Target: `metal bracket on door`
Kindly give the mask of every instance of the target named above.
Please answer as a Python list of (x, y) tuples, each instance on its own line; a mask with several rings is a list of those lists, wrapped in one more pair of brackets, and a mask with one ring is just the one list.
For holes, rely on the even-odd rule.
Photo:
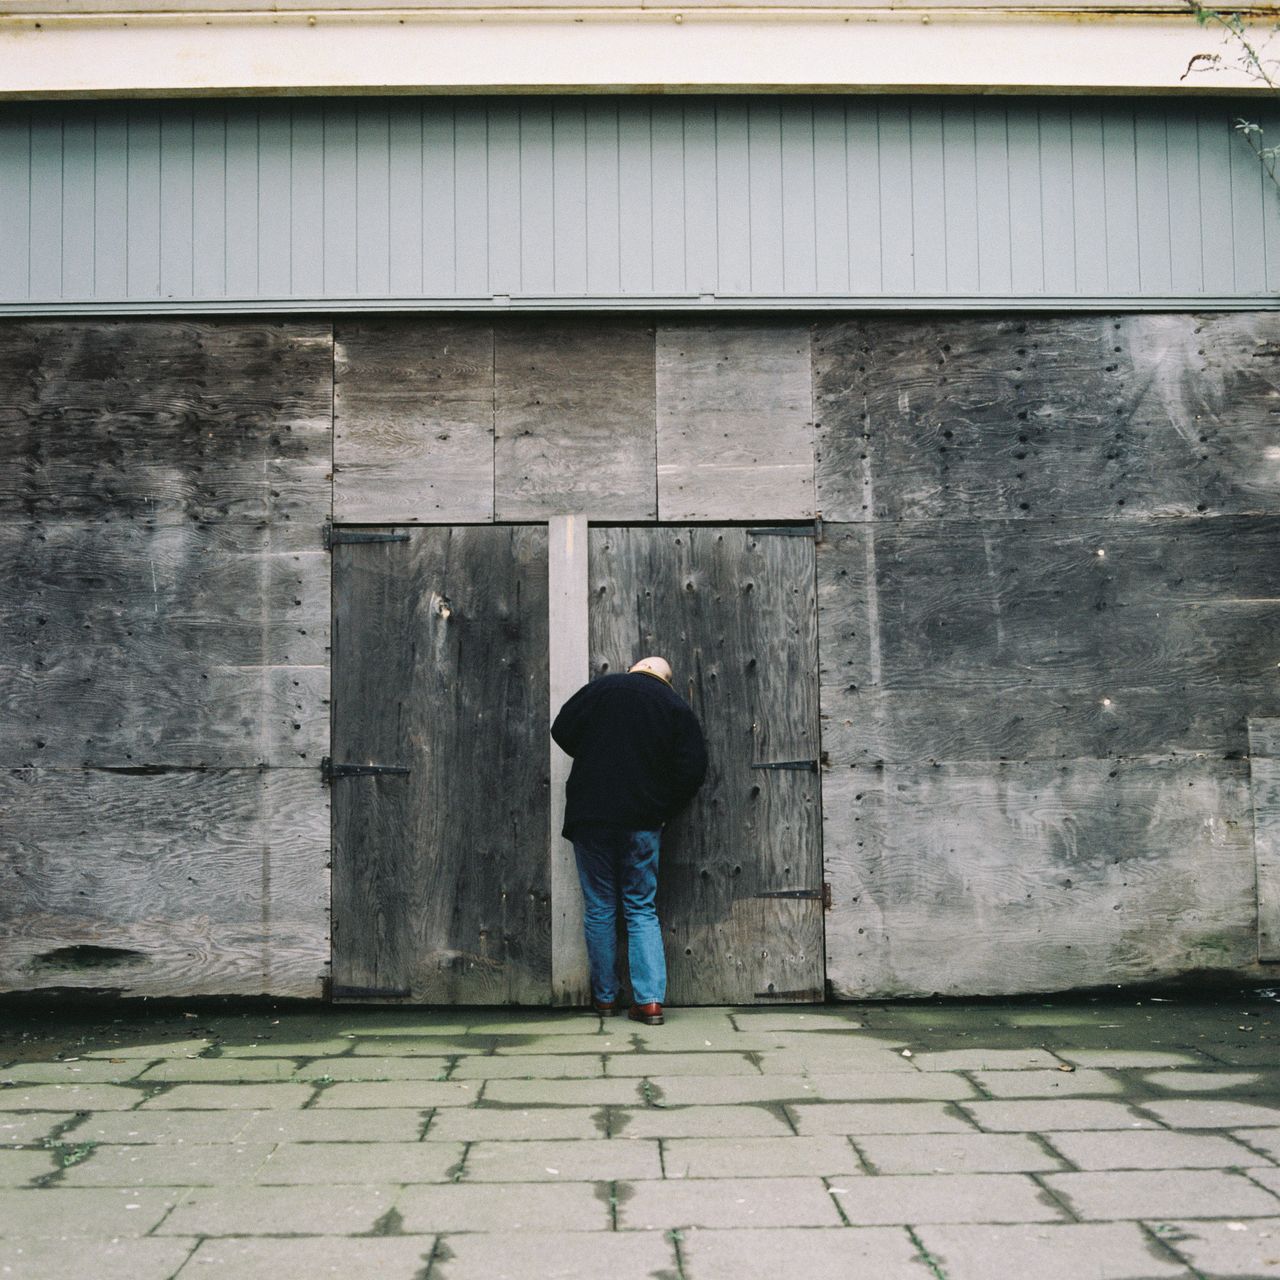
[(801, 771), (815, 773), (819, 772), (819, 762), (816, 758), (807, 760), (800, 760), (773, 762), (752, 763), (750, 767), (754, 769), (780, 771)]
[(410, 541), (409, 533), (386, 533), (335, 527), (330, 523), (325, 523), (323, 530), (323, 540), (325, 549), (330, 550), (339, 545), (403, 542)]
[(329, 757), (323, 757), (320, 765), (323, 781), (328, 784), (336, 778), (355, 776), (384, 775), (407, 775), (411, 772), (410, 768), (377, 764), (334, 764)]
[(748, 535), (757, 537), (764, 536), (795, 537), (809, 538), (817, 542), (821, 542), (823, 534), (823, 524), (821, 516), (815, 518), (811, 525), (794, 525), (748, 528), (746, 531)]
[(830, 910), (832, 906), (831, 884), (825, 881), (820, 889), (799, 889), (768, 891), (754, 895), (758, 899), (812, 900), (821, 902), (825, 910)]

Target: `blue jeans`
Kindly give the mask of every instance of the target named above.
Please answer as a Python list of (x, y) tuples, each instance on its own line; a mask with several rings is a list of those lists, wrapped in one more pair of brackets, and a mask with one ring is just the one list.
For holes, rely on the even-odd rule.
[(655, 904), (659, 856), (660, 830), (634, 831), (595, 826), (578, 829), (573, 842), (584, 901), (584, 927), (593, 997), (599, 1002), (613, 1002), (618, 996), (617, 915), (621, 905), (628, 937), (628, 957), (633, 1001), (643, 1004), (665, 1000), (666, 970), (661, 931)]

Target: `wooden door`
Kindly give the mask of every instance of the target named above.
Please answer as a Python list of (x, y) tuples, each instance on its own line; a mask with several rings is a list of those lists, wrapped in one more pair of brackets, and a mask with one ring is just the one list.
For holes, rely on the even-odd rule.
[(592, 676), (622, 669), (649, 653), (665, 656), (674, 668), (676, 686), (697, 713), (707, 738), (710, 766), (707, 782), (691, 806), (663, 835), (659, 901), (669, 968), (668, 1001), (673, 1004), (759, 1003), (824, 999), (822, 871), (820, 831), (815, 550), (812, 535), (702, 527), (594, 529), (590, 536), (590, 619)]
[[(468, 1004), (548, 1003), (550, 996), (548, 612), (546, 527), (474, 526), (335, 532), (333, 695), (333, 998)], [(394, 537), (394, 541), (344, 540)]]

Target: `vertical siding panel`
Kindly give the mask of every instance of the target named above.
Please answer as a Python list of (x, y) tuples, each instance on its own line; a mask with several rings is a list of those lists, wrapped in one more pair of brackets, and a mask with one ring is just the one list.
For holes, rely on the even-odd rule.
[(353, 107), (347, 103), (329, 103), (324, 108), (324, 291), (327, 297), (350, 297), (358, 293), (357, 244), (357, 130)]
[(1136, 130), (1133, 110), (1119, 104), (1107, 104), (1102, 111), (1102, 143), (1105, 205), (1105, 273), (1103, 290), (1110, 294), (1136, 294), (1140, 288), (1140, 253), (1136, 156)]
[[(1280, 188), (1272, 177), (1264, 174), (1262, 204), (1262, 219), (1264, 231), (1264, 246), (1266, 261), (1266, 275), (1265, 290), (1269, 293), (1280, 291)], [(1273, 111), (1258, 110), (1257, 114), (1264, 131), (1263, 146), (1273, 146), (1280, 142), (1280, 116)]]
[(0, 254), (0, 299), (19, 301), (29, 295), (31, 164), (31, 117), (28, 111), (10, 108), (0, 114), (0, 173), (7, 175), (7, 180), (0, 183), (0, 244), (9, 247)]
[(63, 135), (63, 176), (62, 267), (61, 295), (68, 301), (88, 301), (94, 296), (95, 128), (93, 114), (82, 107), (65, 108)]
[(586, 107), (581, 100), (557, 101), (553, 114), (554, 248), (555, 277), (553, 286), (558, 293), (583, 294), (587, 290), (586, 127)]
[(652, 122), (648, 103), (635, 97), (621, 100), (618, 110), (619, 174), (619, 268), (622, 294), (645, 294), (653, 291), (652, 138)]
[(620, 291), (618, 120), (616, 104), (606, 102), (589, 102), (587, 108), (586, 131), (587, 250), (588, 293), (593, 294), (615, 294)]
[(1197, 111), (1201, 217), (1201, 244), (1205, 293), (1213, 295), (1230, 293), (1234, 287), (1235, 266), (1234, 233), (1231, 203), (1232, 169), (1230, 149), (1238, 141), (1231, 136), (1229, 119), (1220, 108), (1212, 107)]
[(978, 291), (990, 295), (1008, 295), (1013, 292), (1012, 241), (1009, 144), (1008, 139), (1008, 109), (1005, 103), (982, 101), (974, 107), (974, 127), (978, 273)]
[(684, 103), (684, 177), (686, 244), (686, 286), (689, 291), (703, 295), (714, 294), (718, 289), (718, 216), (716, 196), (715, 150), (716, 146), (715, 105), (710, 99), (696, 99)]
[(911, 141), (911, 187), (913, 256), (915, 291), (936, 297), (947, 291), (947, 224), (948, 198), (943, 143), (942, 110), (936, 102), (914, 104), (910, 109)]
[(1103, 150), (1103, 127), (1101, 110), (1094, 105), (1074, 104), (1070, 107), (1071, 167), (1076, 255), (1075, 290), (1092, 297), (1107, 293), (1107, 204)]
[(555, 287), (554, 180), (553, 123), (551, 105), (541, 99), (523, 104), (520, 114), (520, 201), (521, 273), (519, 291), (527, 295), (551, 295)]
[(1230, 197), (1232, 216), (1234, 258), (1233, 291), (1240, 293), (1260, 293), (1265, 287), (1266, 269), (1262, 198), (1265, 175), (1261, 164), (1245, 137), (1232, 129), (1229, 148), (1231, 171)]
[(255, 104), (243, 103), (228, 107), (227, 121), (226, 194), (226, 254), (228, 295), (234, 298), (252, 299), (259, 296), (259, 242), (258, 193), (259, 181), (258, 158), (258, 112)]
[(1172, 287), (1176, 293), (1195, 294), (1204, 290), (1204, 270), (1201, 243), (1202, 230), (1198, 127), (1195, 108), (1178, 104), (1167, 109), (1167, 142), (1169, 161), (1169, 192)]
[(121, 300), (127, 297), (128, 196), (127, 179), (127, 116), (124, 108), (108, 105), (98, 110), (95, 131), (95, 196), (94, 221), (95, 259), (94, 296), (103, 300)]
[(845, 142), (847, 185), (848, 232), (847, 247), (849, 286), (850, 294), (870, 296), (879, 294), (885, 290), (882, 207), (882, 188), (884, 180), (881, 168), (880, 104), (874, 100), (846, 103), (845, 114)]
[(292, 287), (296, 296), (303, 299), (317, 299), (324, 296), (325, 198), (324, 109), (320, 103), (292, 103), (291, 108), (290, 266)]
[(59, 301), (62, 294), (62, 220), (63, 198), (62, 115), (56, 111), (41, 109), (33, 115), (31, 130), (31, 195), (30, 212), (31, 240), (30, 269), (32, 298), (38, 301)]
[[(885, 101), (879, 107), (880, 173), (880, 218), (883, 291), (891, 294), (912, 293), (916, 285), (913, 237), (915, 221), (913, 208), (910, 106), (902, 101)], [(936, 186), (938, 179), (935, 173), (930, 185)]]
[(292, 290), (291, 271), (292, 126), (288, 103), (262, 103), (259, 108), (258, 165), (259, 184), (258, 201), (259, 242), (258, 247), (258, 286), (260, 295), (273, 298), (288, 297)]
[[(436, 128), (434, 117), (435, 103), (428, 104), (428, 124), (424, 165), (425, 196), (429, 209), (436, 210), (435, 186), (452, 194), (452, 223), (447, 226), (432, 213), (431, 223), (455, 245), (456, 293), (474, 297), (490, 295), (488, 167), (486, 153), (488, 114), (483, 102), (457, 102), (452, 109), (452, 142), (447, 135), (448, 114)], [(438, 278), (444, 286), (445, 263), (433, 263), (433, 257), (444, 252), (445, 241), (433, 248), (430, 238), (426, 242), (428, 282)], [(452, 146), (452, 159), (446, 157), (445, 146)], [(455, 291), (444, 287), (443, 292)]]
[(495, 100), (488, 108), (489, 131), (488, 166), (490, 290), (495, 294), (511, 295), (520, 293), (520, 163), (519, 144), (520, 124), (518, 104)]
[[(131, 107), (128, 114), (127, 174), (128, 194), (128, 249), (127, 288), (131, 299), (157, 298), (160, 293), (160, 129), (159, 109), (150, 107)], [(253, 229), (256, 235), (256, 218)]]
[(781, 125), (782, 263), (782, 288), (786, 293), (808, 295), (817, 294), (816, 191), (816, 160), (814, 146), (814, 116), (812, 104), (808, 100), (780, 99)]
[(389, 128), (389, 292), (396, 297), (412, 298), (421, 295), (423, 282), (423, 172), (422, 103), (389, 98), (387, 105)]
[(942, 112), (942, 185), (944, 189), (945, 287), (947, 291), (973, 295), (980, 292), (978, 196), (976, 122), (972, 103), (946, 103)]
[(813, 104), (816, 292), (831, 294), (846, 293), (849, 288), (849, 234), (848, 177), (845, 128), (845, 107), (841, 101), (823, 98)]
[(784, 255), (783, 245), (786, 232), (783, 219), (782, 148), (780, 103), (778, 99), (753, 100), (748, 107), (748, 197), (750, 204), (750, 288), (753, 293), (776, 296), (785, 292)]
[[(193, 292), (193, 117), (190, 108), (175, 104), (166, 107), (162, 113), (160, 144), (160, 281), (162, 295), (166, 298), (182, 299), (191, 297)], [(288, 282), (286, 277), (284, 296), (288, 294)]]
[(749, 134), (747, 107), (739, 101), (723, 100), (716, 105), (717, 231), (719, 292), (726, 294), (745, 294), (751, 291), (750, 253), (751, 237)]
[(1138, 287), (1145, 293), (1167, 294), (1172, 292), (1169, 161), (1165, 111), (1158, 106), (1143, 104), (1136, 109), (1134, 119), (1135, 165), (1135, 189), (1138, 247), (1137, 257)]
[(1072, 295), (1077, 287), (1074, 192), (1073, 188), (1071, 111), (1069, 107), (1045, 106), (1040, 111), (1041, 224), (1043, 237), (1043, 270), (1045, 291), (1052, 295)]
[(686, 258), (683, 112), (680, 103), (664, 99), (651, 102), (653, 167), (651, 175), (653, 223), (653, 287), (656, 293), (668, 296), (684, 294), (687, 290), (685, 267)]
[(1008, 112), (1006, 145), (1008, 153), (1011, 293), (1035, 296), (1046, 291), (1043, 221), (1042, 164), (1038, 108), (1022, 109), (1015, 107)]
[(219, 298), (226, 295), (226, 106), (200, 104), (193, 112), (193, 288), (198, 297)]
[(389, 125), (387, 104), (382, 101), (362, 101), (356, 105), (356, 216), (357, 250), (356, 272), (358, 293), (365, 296), (386, 295), (390, 281), (390, 245), (389, 232), (390, 202)]

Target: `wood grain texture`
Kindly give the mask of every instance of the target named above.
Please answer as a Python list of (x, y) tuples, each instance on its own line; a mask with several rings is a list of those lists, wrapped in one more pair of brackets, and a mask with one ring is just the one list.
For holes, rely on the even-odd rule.
[(658, 508), (663, 521), (779, 519), (811, 518), (815, 511), (814, 456), (809, 328), (804, 326), (703, 324), (659, 327), (657, 335)]
[(152, 764), (222, 767), (269, 765), (316, 768), (328, 741), (329, 562), (313, 526), (313, 550), (296, 550), (292, 533), (277, 550), (275, 526), (188, 523), (168, 525), (133, 520), (100, 525), (71, 522), (27, 526), (0, 523), (0, 580), (14, 585), (0, 602), (0, 702), (7, 731), (0, 740), (0, 767)]
[(646, 323), (630, 320), (568, 320), (557, 318), (532, 324), (499, 325), (495, 338), (496, 404), (496, 519), (535, 520), (561, 514), (584, 514), (594, 520), (654, 519), (656, 515), (654, 330)]
[(334, 512), (337, 520), (356, 522), (485, 522), (493, 519), (494, 459), (494, 344), (492, 323), (459, 319), (393, 317), (345, 320), (335, 328), (334, 439)]
[(548, 756), (549, 735), (547, 545), (545, 528), (478, 527), (413, 529), (409, 542), (338, 546), (335, 550), (334, 760), (341, 763), (381, 763), (411, 768), (412, 773), (335, 779), (333, 897), (335, 986), (407, 992), (418, 1002), (467, 1004), (546, 1003), (551, 999)]
[(1257, 884), (1258, 934), (1258, 960), (1265, 962), (1280, 962), (1280, 719), (1252, 719), (1250, 723), (1250, 778)]
[(813, 349), (815, 411), (818, 419), (818, 502), (826, 517), (836, 521), (1071, 517), (1111, 519), (1280, 512), (1280, 471), (1259, 462), (1273, 442), (1275, 414), (1280, 407), (1280, 316), (1272, 312), (1204, 314), (975, 318), (874, 317), (815, 326)]
[(806, 538), (758, 537), (741, 528), (601, 528), (590, 532), (592, 675), (625, 669), (640, 656), (658, 653), (668, 658), (675, 672), (675, 687), (690, 703), (704, 728), (711, 763), (707, 781), (695, 801), (664, 833), (659, 898), (669, 969), (670, 1003), (740, 1003), (822, 998), (822, 914), (820, 901), (761, 897), (778, 891), (820, 891), (818, 778), (813, 772), (754, 770), (752, 764), (817, 757), (816, 627), (812, 541)]
[(295, 523), (310, 530), (329, 513), (332, 339), (328, 324), (291, 322), (182, 322), (152, 321), (33, 321), (0, 325), (0, 521), (139, 518), (164, 524), (225, 519), (271, 523), (282, 531)]
[[(0, 990), (29, 990), (50, 987), (108, 988), (132, 995), (259, 994), (318, 997), (328, 961), (328, 798), (316, 771), (270, 770), (191, 771), (144, 776), (105, 770), (39, 770), (0, 771)], [(118, 965), (75, 967), (40, 959), (54, 951), (77, 946), (123, 949), (141, 954)]]
[(985, 995), (1057, 990), (1245, 966), (1257, 957), (1254, 873), (1246, 765), (1239, 760), (1129, 760), (832, 768), (823, 778), (824, 852), (835, 905), (827, 921), (828, 977), (837, 995), (850, 999), (908, 994)]

